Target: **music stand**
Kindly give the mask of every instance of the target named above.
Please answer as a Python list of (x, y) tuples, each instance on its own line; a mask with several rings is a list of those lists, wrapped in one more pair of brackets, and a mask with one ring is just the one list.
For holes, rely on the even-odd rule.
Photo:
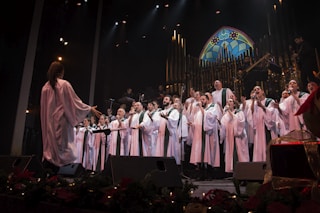
[[(182, 163), (183, 151), (184, 143), (182, 139), (182, 123), (183, 117), (181, 114), (180, 120), (181, 124), (180, 122), (180, 136), (179, 141), (181, 146), (180, 151), (180, 161), (181, 167), (180, 176), (184, 178), (190, 180), (188, 179), (192, 179), (190, 177), (186, 176), (183, 172), (183, 161)], [(185, 89), (185, 87), (183, 83), (181, 89), (181, 95), (180, 97), (181, 105), (179, 110), (179, 114), (180, 112), (182, 115), (182, 111), (181, 107), (184, 107), (182, 103), (182, 97), (184, 93)]]
[(94, 130), (91, 132), (96, 133), (103, 133), (101, 132), (105, 133), (106, 136), (110, 134), (111, 132), (112, 131), (108, 128), (109, 129), (102, 129)]
[[(184, 143), (182, 139), (182, 137), (180, 137), (180, 140), (179, 138), (181, 146), (180, 150), (181, 148), (180, 153), (181, 151), (180, 156), (180, 160), (181, 168), (180, 175), (182, 178), (190, 180), (191, 178), (185, 175), (183, 171), (183, 161), (182, 163), (183, 149)], [(180, 128), (181, 130), (181, 135), (182, 133), (182, 127)]]

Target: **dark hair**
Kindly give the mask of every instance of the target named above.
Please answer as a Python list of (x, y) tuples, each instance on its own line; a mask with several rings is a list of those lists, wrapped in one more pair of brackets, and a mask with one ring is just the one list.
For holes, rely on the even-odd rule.
[(47, 77), (50, 84), (53, 89), (55, 89), (55, 87), (57, 80), (58, 77), (62, 77), (64, 73), (64, 68), (63, 64), (58, 61), (53, 61), (50, 65), (50, 66), (47, 73)]
[(163, 97), (169, 97), (171, 102), (173, 102), (173, 97), (169, 94), (167, 94)]

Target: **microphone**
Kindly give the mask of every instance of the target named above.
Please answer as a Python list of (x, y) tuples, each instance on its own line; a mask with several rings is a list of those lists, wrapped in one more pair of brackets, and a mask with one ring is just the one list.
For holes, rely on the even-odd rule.
[(116, 100), (111, 98), (110, 97), (109, 101), (113, 101), (112, 102)]

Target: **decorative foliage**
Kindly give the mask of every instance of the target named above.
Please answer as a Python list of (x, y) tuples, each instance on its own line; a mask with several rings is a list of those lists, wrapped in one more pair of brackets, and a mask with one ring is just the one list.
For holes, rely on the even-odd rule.
[(224, 212), (233, 213), (252, 212), (267, 213), (280, 212), (284, 213), (289, 212), (320, 212), (320, 205), (311, 199), (311, 188), (293, 188), (278, 190), (273, 189), (271, 183), (262, 184), (253, 196), (245, 198), (236, 194), (220, 189), (213, 189), (204, 194), (202, 198), (197, 197), (193, 197), (191, 192), (199, 188), (186, 180), (182, 188), (177, 188), (157, 187), (147, 178), (139, 182), (124, 178), (120, 183), (114, 186), (109, 178), (104, 174), (87, 173), (80, 178), (65, 178), (58, 176), (52, 176), (44, 178), (34, 178), (32, 173), (28, 171), (20, 172), (15, 171), (11, 174), (0, 173), (0, 193), (3, 195), (10, 195), (24, 200), (26, 206), (35, 206), (42, 201), (76, 209), (84, 209), (107, 212), (148, 212), (152, 213), (163, 212), (209, 212), (220, 213)]
[(58, 176), (53, 176), (45, 178), (34, 178), (30, 172), (26, 171), (22, 172), (14, 172), (9, 175), (2, 173), (0, 177), (0, 193), (9, 195), (13, 195), (24, 200), (27, 206), (33, 206), (42, 201), (54, 203), (70, 207), (76, 208), (97, 210), (111, 212), (182, 212), (185, 207), (192, 199), (190, 191), (198, 188), (191, 183), (186, 182), (182, 188), (174, 188), (172, 189), (164, 187), (160, 188), (153, 184), (149, 179), (145, 179), (139, 182), (128, 179), (123, 179), (117, 186), (112, 185), (112, 181), (104, 174), (100, 173), (95, 174), (91, 173), (86, 174), (80, 178), (65, 178)]
[[(311, 199), (311, 191), (309, 187), (305, 188), (299, 188), (295, 187), (291, 188), (287, 188), (279, 190), (274, 190), (270, 181), (269, 183), (263, 184), (259, 189), (256, 194), (252, 196), (243, 204), (243, 208), (250, 211), (254, 212), (265, 213), (273, 213), (280, 212), (284, 213), (299, 212), (320, 212), (320, 204), (316, 202)], [(311, 211), (307, 211), (306, 209), (313, 209)], [(313, 206), (311, 208), (307, 205)]]

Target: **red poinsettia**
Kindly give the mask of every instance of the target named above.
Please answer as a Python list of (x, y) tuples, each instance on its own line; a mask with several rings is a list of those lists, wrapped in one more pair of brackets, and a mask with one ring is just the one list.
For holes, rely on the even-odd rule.
[(79, 198), (79, 197), (76, 193), (65, 188), (59, 188), (55, 190), (56, 197), (60, 199), (66, 203), (72, 202), (73, 201)]
[(18, 182), (22, 180), (32, 180), (34, 179), (33, 174), (34, 176), (34, 172), (32, 172), (26, 169), (27, 170), (22, 170), (19, 168), (15, 168), (13, 171), (13, 172), (9, 179), (9, 182)]
[(246, 201), (243, 203), (243, 207), (246, 209), (250, 210), (254, 210), (258, 208), (259, 205), (263, 202), (263, 198), (266, 194), (268, 192), (271, 190), (273, 190), (271, 183), (272, 182), (267, 182), (269, 183), (262, 184), (256, 192), (256, 194), (252, 196)]

